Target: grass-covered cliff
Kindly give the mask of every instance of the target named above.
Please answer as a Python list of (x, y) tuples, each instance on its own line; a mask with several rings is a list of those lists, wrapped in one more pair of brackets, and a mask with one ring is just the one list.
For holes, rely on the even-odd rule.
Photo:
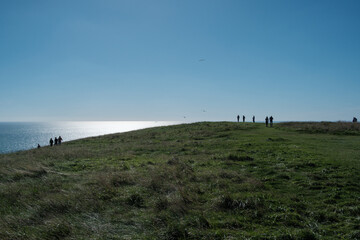
[(322, 126), (308, 128), (300, 124), (278, 125), (273, 128), (266, 128), (261, 124), (217, 122), (205, 122), (155, 128), (84, 139), (65, 143), (56, 147), (47, 147), (0, 156), (0, 239), (360, 239), (360, 139), (358, 126), (349, 124), (351, 131), (344, 129), (344, 134), (338, 128), (335, 135), (332, 131), (324, 131)]

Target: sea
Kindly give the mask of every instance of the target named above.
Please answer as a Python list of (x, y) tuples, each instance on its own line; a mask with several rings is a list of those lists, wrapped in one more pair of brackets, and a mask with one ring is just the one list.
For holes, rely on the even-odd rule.
[(61, 136), (64, 142), (89, 137), (124, 132), (141, 129), (160, 126), (165, 126), (178, 124), (181, 122), (159, 121), (73, 121), (69, 122), (0, 122), (0, 154), (32, 149), (37, 147), (39, 143), (41, 147), (49, 145), (49, 139)]

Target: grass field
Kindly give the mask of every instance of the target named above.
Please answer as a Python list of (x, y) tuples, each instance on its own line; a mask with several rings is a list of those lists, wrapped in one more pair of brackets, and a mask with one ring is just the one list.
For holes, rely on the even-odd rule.
[(262, 124), (219, 122), (202, 122), (198, 123), (155, 128), (90, 138), (69, 142), (53, 148), (47, 147), (4, 155), (0, 155), (0, 239), (283, 239), (360, 239), (360, 135), (359, 125), (350, 123), (350, 130), (342, 123), (329, 124), (337, 131), (324, 130), (322, 123), (275, 124), (275, 128), (267, 128)]

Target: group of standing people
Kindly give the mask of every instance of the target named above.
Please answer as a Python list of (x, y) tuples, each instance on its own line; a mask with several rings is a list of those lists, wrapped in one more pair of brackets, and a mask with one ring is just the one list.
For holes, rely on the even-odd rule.
[[(50, 147), (54, 146), (52, 145), (61, 145), (62, 140), (63, 140), (61, 136), (57, 137), (59, 138), (55, 137), (54, 141), (51, 137), (49, 141)], [(38, 143), (37, 148), (41, 148), (40, 143), (39, 145)]]
[[(273, 118), (271, 115), (270, 118), (267, 116), (266, 115), (265, 122), (267, 128), (270, 120), (270, 127), (274, 126), (273, 125)], [(241, 121), (240, 120), (240, 116), (238, 114), (237, 116), (237, 122)], [(252, 122), (255, 123), (255, 116), (252, 117)], [(242, 118), (243, 122), (245, 122), (245, 115), (243, 115)]]
[(61, 136), (57, 137), (59, 138), (55, 137), (54, 141), (51, 137), (49, 142), (50, 144), (50, 146), (57, 145), (61, 145), (61, 143), (63, 139), (62, 140)]
[[(237, 122), (241, 121), (240, 120), (240, 116), (238, 114), (237, 116)], [(245, 122), (245, 115), (243, 115), (242, 118), (243, 122)], [(253, 123), (255, 123), (255, 116), (253, 116), (252, 119)]]
[(274, 126), (273, 125), (273, 118), (271, 115), (269, 119), (268, 117), (269, 116), (266, 116), (265, 121), (266, 127), (268, 127), (269, 120), (270, 120), (270, 127)]

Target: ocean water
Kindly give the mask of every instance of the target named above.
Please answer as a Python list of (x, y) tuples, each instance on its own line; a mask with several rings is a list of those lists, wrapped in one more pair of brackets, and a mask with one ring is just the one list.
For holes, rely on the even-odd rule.
[(77, 139), (88, 137), (135, 130), (152, 127), (178, 124), (178, 122), (154, 121), (81, 121), (76, 122), (33, 123), (22, 122), (20, 123), (10, 122), (0, 122), (0, 153), (6, 153), (36, 148), (38, 143), (42, 146), (49, 145), (49, 139), (61, 136), (64, 142)]

